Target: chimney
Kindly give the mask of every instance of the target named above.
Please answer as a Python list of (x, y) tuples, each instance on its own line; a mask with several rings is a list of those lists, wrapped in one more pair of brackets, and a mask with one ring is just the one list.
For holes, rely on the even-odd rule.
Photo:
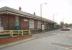
[(21, 11), (21, 7), (19, 7), (19, 11)]

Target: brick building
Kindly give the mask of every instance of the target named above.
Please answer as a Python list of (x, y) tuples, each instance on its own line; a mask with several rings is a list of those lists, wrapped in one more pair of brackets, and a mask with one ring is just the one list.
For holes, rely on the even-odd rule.
[(50, 20), (43, 18), (39, 16), (37, 16), (34, 14), (27, 13), (22, 11), (20, 7), (19, 10), (18, 10), (11, 8), (7, 7), (3, 7), (1, 8), (0, 9), (0, 27), (4, 30), (28, 30), (29, 29), (34, 31), (43, 30), (49, 30), (53, 28), (54, 26), (53, 27), (54, 23), (54, 22)]

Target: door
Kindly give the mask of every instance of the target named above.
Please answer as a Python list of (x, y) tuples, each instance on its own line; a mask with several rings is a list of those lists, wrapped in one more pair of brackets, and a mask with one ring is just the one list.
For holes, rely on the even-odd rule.
[(28, 20), (26, 19), (21, 19), (21, 29), (24, 30), (28, 29)]

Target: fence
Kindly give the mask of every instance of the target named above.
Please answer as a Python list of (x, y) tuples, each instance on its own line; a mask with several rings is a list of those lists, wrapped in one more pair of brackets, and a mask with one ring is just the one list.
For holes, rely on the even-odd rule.
[(0, 35), (6, 35), (7, 34), (11, 36), (12, 37), (14, 37), (16, 35), (22, 35), (23, 36), (25, 34), (31, 35), (31, 31), (29, 30), (2, 30), (4, 31), (0, 31)]

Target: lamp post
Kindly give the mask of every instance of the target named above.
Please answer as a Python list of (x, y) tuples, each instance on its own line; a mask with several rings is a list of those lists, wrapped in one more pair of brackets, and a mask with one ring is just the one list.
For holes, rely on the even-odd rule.
[(40, 6), (40, 15), (42, 18), (42, 12), (43, 4), (47, 5), (46, 4), (48, 3), (44, 2), (46, 3), (41, 3)]
[(42, 5), (44, 4), (40, 4), (40, 15), (42, 18)]
[[(44, 2), (46, 3), (41, 3), (40, 6), (40, 10), (41, 22), (42, 20), (42, 12), (43, 4), (47, 5), (46, 4), (48, 3)], [(41, 31), (42, 29), (42, 21), (41, 23)]]

